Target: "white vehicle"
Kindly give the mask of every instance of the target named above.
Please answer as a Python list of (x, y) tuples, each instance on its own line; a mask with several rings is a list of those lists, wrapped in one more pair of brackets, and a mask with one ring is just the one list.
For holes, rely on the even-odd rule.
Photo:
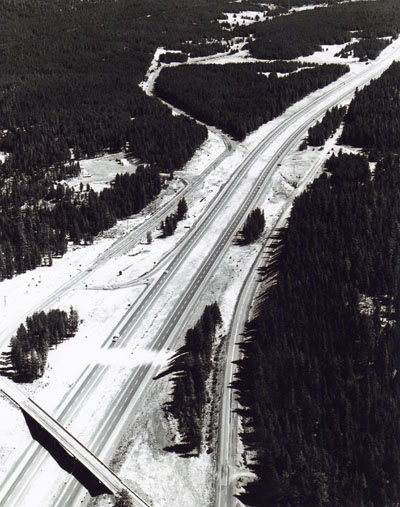
[(113, 343), (117, 342), (120, 337), (120, 333), (118, 331), (117, 333), (113, 335), (112, 342)]

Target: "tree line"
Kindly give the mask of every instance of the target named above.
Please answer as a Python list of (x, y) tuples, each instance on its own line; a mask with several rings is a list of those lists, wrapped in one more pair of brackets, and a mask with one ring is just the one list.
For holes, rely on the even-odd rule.
[(379, 153), (384, 153), (388, 151), (399, 152), (400, 148), (399, 132), (400, 128), (400, 101), (399, 97), (400, 87), (400, 62), (395, 62), (377, 79), (372, 81), (369, 86), (357, 91), (350, 105), (345, 118), (345, 123), (341, 139), (343, 143), (362, 148), (370, 152), (373, 158), (379, 157)]
[(325, 169), (331, 173), (330, 181), (332, 185), (344, 185), (348, 183), (367, 183), (369, 180), (371, 175), (368, 160), (366, 156), (362, 155), (347, 154), (340, 151), (338, 155), (333, 155), (325, 162)]
[(399, 447), (400, 379), (398, 375), (400, 323), (400, 162), (398, 156), (388, 155), (377, 163), (373, 180), (366, 170), (366, 159), (360, 156), (340, 155), (328, 161), (329, 172), (325, 172), (295, 201), (287, 228), (280, 231), (270, 254), (271, 261), (262, 272), (268, 287), (258, 302), (255, 317), (248, 324), (235, 386), (238, 391), (245, 426), (242, 436), (246, 448), (257, 455), (256, 463), (250, 466), (258, 478), (249, 484), (241, 500), (248, 505), (267, 507), (291, 506), (394, 505), (400, 496), (400, 451)]
[(356, 52), (364, 56), (374, 54), (384, 48), (382, 42), (372, 42), (372, 39), (385, 36), (397, 37), (400, 29), (400, 17), (396, 0), (388, 0), (383, 2), (355, 2), (340, 4), (293, 13), (289, 16), (279, 16), (267, 21), (252, 24), (248, 26), (238, 27), (232, 32), (234, 36), (242, 36), (247, 37), (252, 34), (252, 39), (246, 46), (254, 57), (262, 59), (290, 59), (310, 55), (321, 48), (323, 44), (339, 44), (350, 43), (352, 37), (357, 36), (367, 40), (354, 48)]
[(371, 38), (369, 39), (361, 39), (360, 41), (348, 44), (338, 53), (338, 56), (345, 57), (352, 55), (355, 57), (359, 58), (360, 61), (372, 60), (377, 58), (383, 49), (389, 45), (392, 41), (392, 38), (386, 39), (381, 39)]
[(161, 54), (159, 58), (160, 63), (164, 63), (168, 64), (178, 62), (183, 63), (187, 62), (189, 56), (185, 53), (179, 52), (181, 53), (171, 52), (167, 52), (169, 51), (166, 52)]
[(343, 119), (347, 109), (344, 105), (343, 107), (336, 106), (326, 112), (326, 113), (321, 121), (316, 123), (315, 125), (308, 130), (307, 141), (308, 146), (320, 146), (324, 145), (327, 139), (338, 129)]
[(177, 421), (182, 443), (181, 447), (185, 447), (186, 452), (194, 450), (199, 451), (202, 443), (204, 413), (207, 400), (206, 382), (209, 376), (212, 366), (212, 351), (216, 328), (221, 321), (219, 306), (215, 303), (205, 307), (203, 314), (195, 326), (186, 332), (184, 344), (171, 359), (169, 369), (161, 375), (173, 373), (172, 382), (172, 400), (166, 404), (166, 409)]
[(17, 377), (25, 381), (32, 381), (42, 376), (44, 373), (47, 362), (48, 352), (51, 346), (56, 346), (67, 338), (74, 336), (78, 329), (79, 323), (79, 317), (75, 308), (71, 307), (69, 313), (58, 309), (51, 310), (47, 313), (43, 312), (35, 313), (26, 319), (26, 323), (20, 325), (15, 336), (11, 340), (11, 349), (10, 358)]
[[(145, 8), (150, 17), (144, 22), (136, 19), (142, 8), (130, 0), (97, 4), (86, 2), (48, 2), (38, 0), (12, 5), (4, 1), (0, 7), (1, 24), (2, 66), (3, 71), (0, 80), (0, 129), (4, 130), (0, 143), (0, 150), (12, 153), (8, 165), (2, 169), (6, 178), (13, 169), (17, 172), (35, 172), (56, 163), (70, 160), (72, 149), (76, 159), (95, 154), (106, 149), (114, 150), (127, 149), (147, 163), (157, 163), (167, 171), (173, 171), (191, 156), (187, 151), (193, 145), (192, 134), (205, 137), (203, 128), (186, 118), (173, 116), (166, 107), (144, 93), (137, 85), (143, 78), (157, 46), (179, 44), (182, 36), (191, 29), (190, 39), (196, 43), (212, 32), (214, 36), (222, 30), (206, 21), (208, 14), (203, 15), (203, 26), (194, 29), (190, 18), (172, 30), (164, 29), (180, 16), (179, 10), (180, 0), (175, 0), (167, 7), (156, 1), (148, 2)], [(162, 7), (162, 13), (151, 17)], [(199, 15), (193, 10), (193, 20)], [(18, 30), (13, 31), (11, 26), (17, 26)], [(156, 32), (158, 41), (153, 40)]]
[[(0, 41), (2, 56), (2, 72), (0, 78), (0, 151), (7, 154), (4, 162), (0, 163), (0, 210), (0, 278), (9, 277), (42, 264), (51, 264), (51, 258), (65, 253), (68, 239), (75, 242), (91, 242), (95, 234), (113, 225), (116, 219), (141, 209), (158, 193), (160, 184), (159, 172), (173, 172), (184, 164), (207, 137), (207, 130), (184, 116), (175, 116), (156, 99), (147, 96), (137, 85), (144, 77), (156, 48), (161, 45), (173, 47), (190, 38), (196, 45), (223, 33), (218, 25), (210, 22), (217, 6), (201, 12), (202, 0), (182, 11), (182, 0), (173, 0), (166, 6), (159, 0), (152, 0), (142, 7), (132, 0), (96, 3), (92, 2), (28, 0), (21, 2), (6, 0), (0, 4)], [(101, 152), (121, 150), (131, 153), (151, 167), (139, 170), (134, 178), (120, 177), (127, 186), (123, 190), (118, 183), (110, 190), (102, 193), (88, 192), (83, 196), (60, 184), (61, 180), (79, 174), (79, 159), (93, 156)]]
[[(188, 112), (201, 121), (218, 127), (239, 140), (243, 140), (245, 136), (263, 124), (279, 115), (289, 106), (317, 89), (325, 86), (338, 78), (349, 70), (347, 66), (337, 65), (324, 65), (304, 69), (279, 79), (274, 72), (269, 76), (262, 74), (263, 64), (258, 64), (254, 68), (253, 64), (227, 64), (223, 65), (184, 65), (166, 68), (162, 70), (155, 84), (155, 92), (163, 99)], [(269, 64), (265, 64), (265, 72), (268, 72)]]
[[(117, 220), (138, 212), (146, 206), (161, 190), (161, 181), (159, 173), (155, 168), (139, 166), (134, 174), (118, 174), (110, 189), (106, 188), (98, 193), (91, 189), (87, 192), (77, 194), (69, 188), (60, 190), (60, 197), (51, 203), (46, 202), (36, 203), (21, 210), (17, 207), (10, 206), (5, 213), (0, 214), (0, 280), (11, 277), (15, 274), (22, 273), (41, 265), (51, 265), (53, 257), (62, 256), (67, 250), (68, 240), (78, 244), (90, 244), (98, 233), (112, 227)], [(6, 196), (0, 195), (0, 206)]]

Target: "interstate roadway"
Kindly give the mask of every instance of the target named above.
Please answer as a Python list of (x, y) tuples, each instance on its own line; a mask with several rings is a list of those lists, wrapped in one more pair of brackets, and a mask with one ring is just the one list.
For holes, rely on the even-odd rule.
[[(215, 270), (230, 244), (233, 236), (243, 221), (245, 217), (268, 187), (278, 164), (289, 150), (307, 130), (309, 126), (329, 108), (345, 99), (359, 86), (380, 74), (390, 63), (388, 57), (384, 63), (380, 61), (367, 67), (362, 76), (342, 79), (313, 102), (305, 106), (297, 113), (280, 124), (273, 133), (269, 134), (241, 165), (232, 181), (224, 190), (191, 232), (181, 246), (181, 255), (176, 257), (163, 275), (149, 287), (146, 295), (132, 313), (126, 318), (118, 346), (122, 346), (130, 339), (140, 317), (160, 294), (165, 286), (174, 276), (179, 277), (179, 269), (189, 254), (206, 234), (208, 229), (227, 201), (234, 198), (236, 188), (242, 184), (246, 174), (267, 148), (274, 144), (274, 153), (263, 169), (253, 189), (226, 224), (224, 231), (213, 245), (209, 253), (183, 290), (175, 309), (163, 325), (152, 345), (152, 350), (161, 351), (171, 344), (177, 332), (181, 332), (208, 279)], [(96, 428), (88, 428), (90, 450), (104, 460), (108, 460), (119, 441), (124, 426), (124, 421), (128, 420), (131, 413), (139, 409), (143, 394), (157, 370), (157, 364), (147, 364), (135, 369), (110, 409), (107, 418), (103, 419)], [(89, 368), (72, 390), (66, 404), (57, 411), (57, 418), (63, 425), (69, 419), (71, 413), (77, 414), (79, 406), (90, 393), (103, 367), (97, 364), (95, 368)], [(58, 497), (58, 501), (48, 504), (72, 507), (80, 503), (84, 494), (79, 484), (71, 479)], [(21, 491), (26, 484), (23, 474), (17, 474), (12, 486), (2, 498), (3, 488), (0, 492), (0, 503), (6, 507), (18, 505), (16, 491)], [(29, 463), (36, 481), (41, 480), (45, 485), (46, 479), (41, 477), (39, 469), (43, 459), (47, 459), (38, 449), (31, 446)]]

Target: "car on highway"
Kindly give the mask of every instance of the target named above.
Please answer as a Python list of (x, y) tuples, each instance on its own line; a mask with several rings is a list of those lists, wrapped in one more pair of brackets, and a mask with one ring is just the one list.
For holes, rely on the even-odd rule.
[(112, 343), (113, 343), (117, 342), (120, 337), (120, 333), (117, 333), (113, 335), (112, 339)]

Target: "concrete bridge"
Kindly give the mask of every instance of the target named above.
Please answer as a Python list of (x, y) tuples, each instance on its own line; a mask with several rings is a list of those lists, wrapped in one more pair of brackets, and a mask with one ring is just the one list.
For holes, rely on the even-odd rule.
[(150, 507), (150, 505), (143, 500), (133, 491), (120, 480), (118, 476), (101, 461), (88, 449), (56, 420), (35, 402), (28, 397), (10, 381), (4, 377), (0, 377), (0, 390), (26, 414), (30, 418), (60, 444), (65, 451), (76, 460), (101, 483), (110, 494), (117, 494), (125, 489), (133, 498), (135, 507)]

